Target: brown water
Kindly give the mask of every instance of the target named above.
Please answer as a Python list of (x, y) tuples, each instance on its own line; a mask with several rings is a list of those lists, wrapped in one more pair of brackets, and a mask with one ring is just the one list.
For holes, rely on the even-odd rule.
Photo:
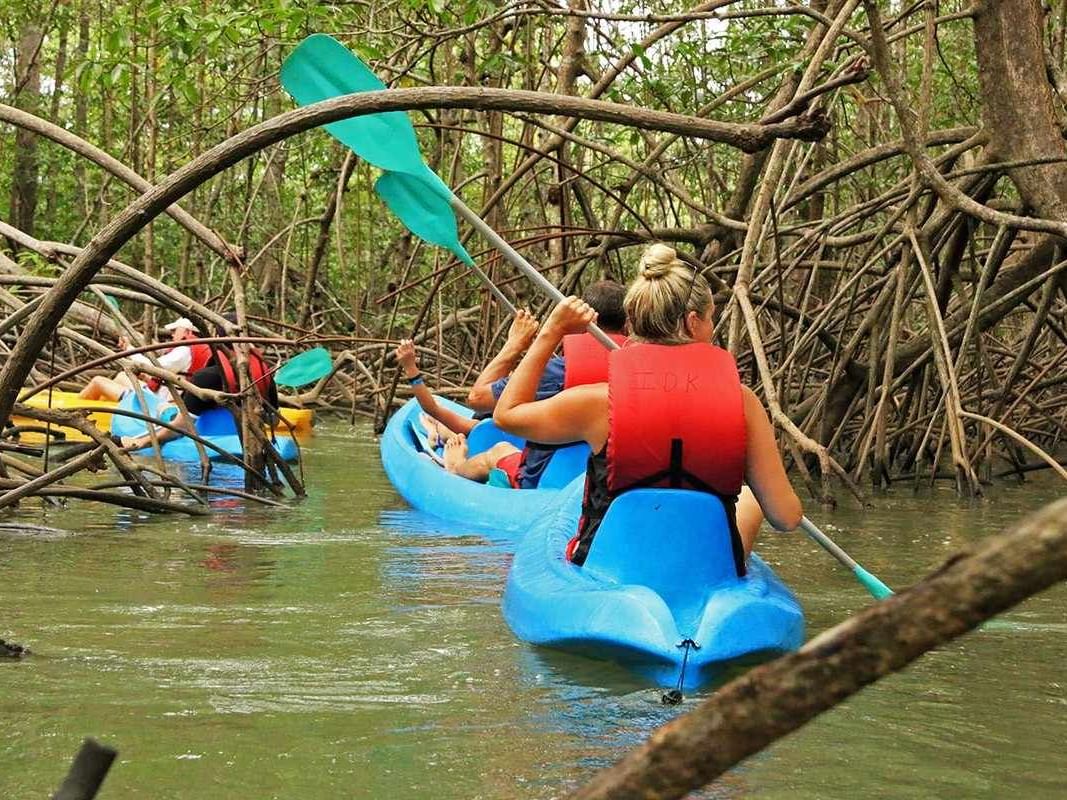
[[(95, 736), (121, 751), (100, 798), (550, 798), (560, 796), (683, 710), (661, 707), (656, 694), (616, 668), (533, 649), (513, 639), (498, 610), (508, 564), (509, 542), (449, 527), (404, 509), (379, 468), (376, 443), (366, 430), (335, 425), (319, 432), (307, 455), (312, 497), (289, 510), (225, 507), (213, 519), (155, 519), (85, 504), (46, 513), (28, 505), (16, 519), (66, 532), (28, 535), (0, 529), (0, 637), (30, 645), (36, 655), (19, 662), (0, 662), (0, 797), (43, 797), (56, 788), (83, 736)], [(1059, 586), (1011, 612), (1013, 626), (969, 635), (881, 682), (740, 767), (705, 792), (711, 798), (1062, 798), (1067, 795), (1067, 587)], [(958, 501), (945, 489), (917, 497), (903, 487), (871, 509), (810, 514), (865, 566), (895, 587), (907, 586), (963, 543), (999, 530), (1064, 490), (1047, 477), (1019, 487), (1004, 485), (979, 504)], [(766, 535), (761, 551), (802, 598), (811, 634), (827, 628), (871, 602), (851, 577), (803, 537)]]

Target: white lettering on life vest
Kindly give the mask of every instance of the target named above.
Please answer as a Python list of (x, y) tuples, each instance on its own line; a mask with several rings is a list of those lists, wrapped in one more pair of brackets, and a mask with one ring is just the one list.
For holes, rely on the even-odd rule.
[(657, 382), (655, 373), (651, 371), (635, 371), (631, 374), (630, 385), (631, 390), (650, 391), (661, 391), (669, 393), (681, 390), (685, 393), (693, 393), (699, 391), (698, 381), (699, 375), (692, 373), (686, 373), (684, 387), (681, 376), (674, 372), (664, 372)]
[(653, 372), (649, 371), (634, 371), (631, 376), (631, 389), (636, 390), (653, 390), (657, 388), (653, 379)]

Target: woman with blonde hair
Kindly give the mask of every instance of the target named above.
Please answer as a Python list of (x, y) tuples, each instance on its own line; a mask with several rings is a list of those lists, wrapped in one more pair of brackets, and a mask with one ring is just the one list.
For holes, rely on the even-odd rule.
[(630, 330), (630, 343), (611, 354), (608, 382), (573, 387), (549, 399), (535, 401), (535, 389), (544, 366), (565, 335), (582, 331), (597, 317), (589, 305), (574, 296), (562, 301), (553, 311), (512, 376), (494, 411), (496, 425), (514, 434), (545, 443), (585, 440), (591, 448), (579, 531), (567, 548), (568, 559), (581, 565), (612, 499), (629, 490), (656, 486), (692, 489), (713, 494), (722, 500), (730, 522), (737, 572), (742, 575), (764, 515), (777, 530), (791, 530), (799, 524), (803, 508), (787, 477), (767, 413), (753, 391), (741, 384), (732, 355), (712, 344), (714, 303), (707, 281), (678, 258), (673, 247), (653, 243), (642, 255), (638, 274), (627, 291), (624, 303)]

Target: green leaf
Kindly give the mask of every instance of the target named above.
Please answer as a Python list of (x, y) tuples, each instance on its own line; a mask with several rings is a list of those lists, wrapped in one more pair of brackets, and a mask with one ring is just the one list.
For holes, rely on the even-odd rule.
[(177, 87), (182, 96), (190, 105), (195, 106), (199, 103), (200, 97), (196, 85), (190, 81), (179, 83)]

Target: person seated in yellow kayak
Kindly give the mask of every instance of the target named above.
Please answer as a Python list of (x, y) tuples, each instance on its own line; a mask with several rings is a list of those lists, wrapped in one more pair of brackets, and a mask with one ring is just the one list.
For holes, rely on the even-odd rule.
[[(207, 366), (212, 358), (211, 347), (206, 344), (182, 344), (199, 337), (199, 329), (190, 319), (182, 317), (162, 327), (171, 333), (171, 340), (175, 343), (173, 347), (157, 356), (158, 365), (162, 368), (186, 377)], [(78, 394), (84, 399), (119, 401), (124, 394), (133, 388), (125, 373), (120, 372), (111, 378), (96, 375)], [(164, 400), (169, 400), (169, 392), (159, 378), (146, 376), (142, 385)], [(129, 355), (128, 360), (138, 365), (151, 365), (151, 361), (143, 353)], [(128, 350), (131, 344), (124, 336), (118, 339), (118, 349)]]
[[(239, 390), (236, 355), (232, 349), (222, 345), (213, 345), (211, 349), (212, 357), (209, 363), (191, 374), (188, 379), (196, 387), (212, 391), (236, 394)], [(219, 407), (219, 403), (211, 399), (203, 399), (190, 391), (183, 391), (181, 397), (189, 415), (178, 412), (177, 405), (171, 404), (159, 409), (159, 418), (170, 423), (182, 431), (195, 432), (195, 419), (206, 411)], [(274, 369), (268, 365), (261, 351), (254, 347), (250, 347), (248, 361), (251, 382), (259, 393), (268, 412), (274, 413), (279, 405), (278, 390), (273, 378)], [(152, 439), (148, 433), (138, 437), (122, 437), (122, 445), (131, 451), (150, 446)], [(178, 431), (161, 427), (156, 429), (156, 439), (162, 443), (183, 435)], [(220, 331), (218, 335), (225, 336), (225, 331)]]
[(410, 385), (417, 401), (424, 412), (420, 419), (432, 447), (436, 447), (440, 441), (444, 443), (443, 466), (447, 471), (468, 479), (483, 483), (488, 481), (492, 471), (497, 468), (507, 476), (509, 484), (514, 488), (518, 488), (518, 470), (522, 452), (510, 442), (498, 442), (485, 451), (469, 457), (466, 437), (479, 421), (462, 415), (440, 405), (426, 384), (419, 370), (414, 342), (405, 338), (396, 349), (394, 355)]
[(742, 575), (764, 515), (778, 531), (796, 528), (804, 511), (787, 477), (768, 416), (755, 392), (741, 384), (733, 356), (711, 344), (714, 330), (712, 293), (705, 279), (679, 259), (673, 247), (655, 243), (642, 254), (639, 272), (626, 293), (625, 307), (631, 333), (630, 343), (610, 355), (608, 381), (569, 388), (549, 399), (537, 400), (535, 394), (543, 369), (564, 336), (585, 330), (597, 314), (586, 302), (571, 296), (556, 307), (513, 373), (496, 406), (494, 422), (505, 431), (549, 444), (585, 440), (594, 454), (588, 460), (581, 519), (565, 556), (581, 566), (612, 499), (635, 488), (664, 487), (692, 489), (717, 495), (727, 510), (738, 573)]
[[(543, 399), (553, 396), (569, 386), (606, 381), (609, 351), (588, 333), (583, 332), (563, 338), (562, 355), (553, 355), (548, 361), (538, 384), (536, 398)], [(509, 379), (509, 375), (536, 335), (538, 323), (528, 312), (520, 310), (516, 314), (503, 347), (478, 376), (468, 395), (468, 404), (478, 412), (492, 412)], [(620, 345), (625, 342), (626, 319), (623, 305), (625, 287), (613, 280), (601, 280), (589, 286), (581, 297), (597, 312), (599, 326)], [(537, 488), (552, 456), (560, 446), (529, 441), (523, 449), (518, 468), (518, 487), (525, 489)]]

